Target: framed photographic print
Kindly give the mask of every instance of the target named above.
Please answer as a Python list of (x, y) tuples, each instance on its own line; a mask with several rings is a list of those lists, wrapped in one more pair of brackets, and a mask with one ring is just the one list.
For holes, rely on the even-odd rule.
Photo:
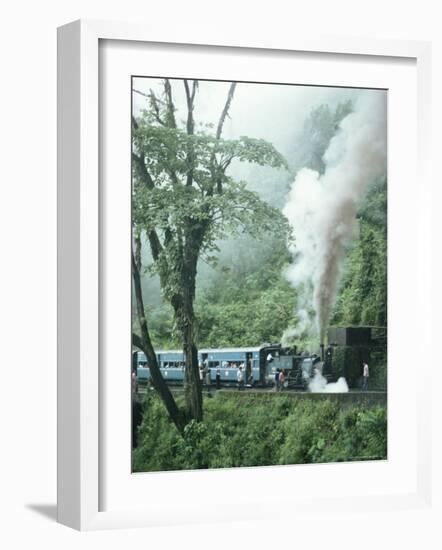
[[(277, 517), (281, 505), (297, 510), (361, 507), (365, 510), (424, 505), (430, 498), (428, 404), (423, 392), (430, 376), (429, 339), (429, 252), (426, 243), (431, 202), (426, 167), (429, 108), (427, 93), (429, 50), (428, 44), (348, 39), (280, 40), (270, 44), (254, 38), (165, 36), (136, 25), (82, 21), (59, 28), (59, 316), (58, 505), (60, 522), (82, 529), (231, 520), (241, 518)], [(417, 357), (405, 343), (418, 339), (424, 351)]]

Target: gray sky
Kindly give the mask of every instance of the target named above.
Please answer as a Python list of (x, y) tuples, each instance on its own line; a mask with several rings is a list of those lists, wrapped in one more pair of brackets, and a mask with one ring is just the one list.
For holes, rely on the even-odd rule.
[[(354, 89), (272, 84), (238, 83), (230, 111), (230, 117), (225, 124), (223, 134), (225, 138), (234, 138), (244, 135), (257, 138), (262, 138), (272, 142), (277, 149), (284, 153), (287, 143), (302, 128), (304, 121), (312, 109), (324, 103), (334, 107), (337, 103), (358, 97), (360, 91)], [(196, 121), (216, 124), (226, 99), (230, 83), (209, 81), (200, 81), (200, 86), (196, 97), (195, 114)], [(184, 86), (182, 80), (171, 80), (175, 104), (178, 110), (177, 117), (184, 120), (186, 114)], [(133, 80), (133, 88), (148, 94), (150, 87), (159, 95), (161, 91), (161, 79), (138, 77)], [(134, 114), (136, 115), (147, 106), (147, 99), (134, 92), (133, 97)]]

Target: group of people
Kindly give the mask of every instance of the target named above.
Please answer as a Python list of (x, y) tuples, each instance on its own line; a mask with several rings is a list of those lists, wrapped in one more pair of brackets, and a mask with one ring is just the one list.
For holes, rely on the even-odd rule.
[[(277, 392), (281, 391), (284, 389), (286, 381), (286, 376), (283, 369), (276, 369), (275, 374), (274, 380), (275, 382), (274, 387)], [(274, 356), (270, 353), (266, 356), (267, 365), (270, 365), (274, 360)]]
[[(211, 369), (209, 368), (207, 360), (199, 361), (199, 370), (201, 383), (209, 388), (211, 385)], [(215, 379), (216, 381), (216, 387), (218, 390), (221, 386), (221, 371), (219, 366), (216, 371)]]
[[(221, 385), (221, 370), (228, 368), (237, 368), (237, 382), (238, 390), (244, 390), (246, 384), (253, 384), (253, 374), (251, 368), (247, 377), (246, 370), (246, 366), (244, 362), (238, 363), (228, 363), (227, 361), (223, 361), (220, 366), (218, 365), (216, 369), (215, 380), (217, 389), (220, 389)], [(211, 374), (211, 369), (208, 364), (207, 359), (199, 363), (200, 380), (203, 385), (210, 386), (212, 381)]]
[(199, 361), (199, 368), (200, 380), (203, 385), (205, 384), (209, 387), (211, 384), (211, 371), (209, 367), (208, 366), (207, 360), (203, 361)]

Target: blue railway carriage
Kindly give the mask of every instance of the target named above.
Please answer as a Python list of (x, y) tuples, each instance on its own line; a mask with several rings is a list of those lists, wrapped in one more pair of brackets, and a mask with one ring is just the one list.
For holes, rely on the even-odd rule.
[[(198, 359), (200, 366), (205, 368), (210, 374), (210, 385), (216, 384), (217, 373), (219, 373), (221, 385), (236, 385), (238, 370), (241, 365), (244, 371), (244, 380), (246, 385), (252, 386), (260, 380), (260, 365), (263, 359), (263, 351), (262, 347), (244, 348), (202, 349), (198, 351)], [(164, 379), (172, 384), (182, 384), (184, 379), (184, 369), (185, 359), (182, 350), (159, 350), (156, 355)], [(136, 350), (133, 354), (133, 368), (136, 370), (139, 384), (147, 383), (150, 377), (150, 373), (145, 353)], [(207, 384), (209, 380), (207, 374), (202, 383)]]
[(247, 348), (200, 349), (198, 358), (202, 365), (207, 366), (210, 373), (210, 380), (211, 384), (216, 383), (216, 377), (218, 372), (220, 377), (220, 383), (223, 385), (237, 385), (237, 376), (240, 365), (244, 371), (244, 380), (246, 385), (252, 386), (260, 380), (260, 355), (261, 347), (249, 347)]
[[(159, 350), (156, 354), (159, 366), (164, 379), (171, 383), (183, 383), (184, 377), (184, 368), (185, 362), (182, 350)], [(136, 367), (138, 382), (145, 385), (150, 378), (150, 372), (148, 366), (146, 355), (141, 350), (133, 353), (134, 363), (134, 369)]]

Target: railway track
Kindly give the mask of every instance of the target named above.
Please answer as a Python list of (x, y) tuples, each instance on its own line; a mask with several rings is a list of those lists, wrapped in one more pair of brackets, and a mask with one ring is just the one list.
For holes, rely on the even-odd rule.
[[(203, 395), (211, 394), (212, 396), (218, 393), (223, 394), (227, 394), (231, 393), (243, 395), (248, 395), (253, 394), (257, 395), (261, 394), (280, 395), (288, 395), (311, 396), (311, 397), (318, 396), (349, 395), (358, 396), (387, 396), (387, 392), (383, 390), (367, 390), (351, 389), (347, 392), (313, 392), (301, 390), (293, 388), (287, 388), (277, 393), (274, 388), (268, 388), (250, 387), (243, 390), (239, 391), (237, 387), (231, 387), (224, 387), (220, 389), (203, 387)], [(170, 386), (172, 393), (183, 393), (184, 391), (182, 386)], [(138, 395), (142, 395), (147, 393), (147, 387), (142, 387), (138, 389)]]

